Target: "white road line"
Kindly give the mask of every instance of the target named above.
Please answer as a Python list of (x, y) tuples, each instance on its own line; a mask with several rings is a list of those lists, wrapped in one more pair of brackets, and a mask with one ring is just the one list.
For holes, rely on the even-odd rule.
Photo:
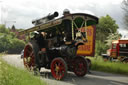
[(123, 85), (125, 84), (118, 83), (113, 81), (109, 82), (115, 85)]

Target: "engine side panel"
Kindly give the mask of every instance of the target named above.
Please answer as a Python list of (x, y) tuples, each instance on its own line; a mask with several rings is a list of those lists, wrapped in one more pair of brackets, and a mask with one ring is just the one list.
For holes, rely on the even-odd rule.
[(94, 56), (95, 52), (95, 44), (96, 30), (96, 26), (92, 25), (94, 26), (88, 26), (86, 32), (87, 30), (87, 42), (84, 43), (84, 45), (78, 47), (77, 55), (88, 56)]

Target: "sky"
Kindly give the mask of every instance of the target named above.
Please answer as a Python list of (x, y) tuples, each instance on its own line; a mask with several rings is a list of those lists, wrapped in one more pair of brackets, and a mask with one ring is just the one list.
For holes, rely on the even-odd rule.
[[(49, 13), (53, 13), (54, 11), (58, 11), (60, 16), (62, 15), (64, 9), (69, 9), (71, 13), (79, 12), (92, 14), (93, 15), (98, 16), (96, 17), (106, 16), (106, 14), (109, 14), (116, 22), (119, 26), (119, 32), (123, 33), (121, 34), (128, 33), (125, 29), (124, 31), (123, 18), (123, 13), (124, 13), (121, 7), (121, 4), (123, 0), (0, 0), (0, 23), (2, 23), (6, 24), (7, 27), (11, 27), (13, 24), (17, 27), (15, 28), (22, 28), (26, 29), (33, 26), (32, 23), (31, 25), (32, 20), (42, 17), (43, 17), (49, 14)], [(2, 16), (2, 20), (1, 18)]]

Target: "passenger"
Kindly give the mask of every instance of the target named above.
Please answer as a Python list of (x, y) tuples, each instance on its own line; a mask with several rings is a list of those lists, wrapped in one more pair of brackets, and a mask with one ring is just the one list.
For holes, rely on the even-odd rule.
[(39, 32), (38, 36), (36, 37), (36, 41), (38, 45), (39, 49), (37, 55), (35, 56), (35, 60), (36, 68), (39, 68), (45, 65), (46, 63), (47, 60), (48, 62), (46, 50), (47, 46), (46, 39), (45, 41), (47, 33), (45, 32)]
[(41, 51), (45, 51), (46, 47), (46, 41), (45, 41), (47, 33), (45, 32), (40, 32), (38, 38), (37, 37), (37, 42)]

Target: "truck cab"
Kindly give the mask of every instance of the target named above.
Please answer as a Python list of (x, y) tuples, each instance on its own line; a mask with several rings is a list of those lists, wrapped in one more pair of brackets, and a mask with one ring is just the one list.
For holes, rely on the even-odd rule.
[(128, 39), (118, 39), (120, 40), (116, 40), (112, 41), (112, 45), (111, 50), (110, 48), (107, 52), (107, 55), (112, 59), (117, 59), (121, 61), (124, 61), (128, 59)]

